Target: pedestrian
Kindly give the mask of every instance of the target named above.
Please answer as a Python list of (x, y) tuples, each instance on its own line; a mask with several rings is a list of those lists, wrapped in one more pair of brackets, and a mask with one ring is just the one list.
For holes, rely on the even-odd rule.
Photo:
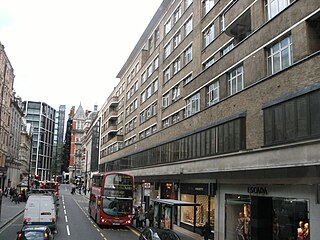
[(135, 225), (138, 229), (139, 225), (139, 221), (138, 223), (139, 217), (139, 212), (137, 207), (134, 208), (134, 213), (133, 220), (135, 223)]
[(150, 227), (153, 227), (154, 223), (154, 209), (152, 205), (150, 205), (148, 214), (149, 224)]
[(143, 210), (141, 206), (139, 206), (138, 209), (139, 217), (138, 215), (139, 219), (138, 217), (139, 224), (139, 228), (143, 228), (143, 223), (145, 219), (144, 211)]
[(210, 234), (211, 236), (211, 227), (209, 221), (207, 221), (203, 227), (202, 230), (202, 234), (204, 238), (204, 240), (209, 240)]

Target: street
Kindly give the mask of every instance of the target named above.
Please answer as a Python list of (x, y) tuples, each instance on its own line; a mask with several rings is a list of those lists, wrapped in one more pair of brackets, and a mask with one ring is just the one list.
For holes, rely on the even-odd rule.
[[(77, 193), (73, 195), (71, 193), (71, 186), (67, 185), (60, 185), (60, 201), (59, 212), (57, 220), (57, 232), (54, 236), (54, 239), (62, 239), (60, 240), (69, 239), (79, 240), (94, 239), (103, 239), (107, 240), (125, 239), (129, 240), (134, 239), (138, 239), (138, 233), (135, 229), (130, 227), (114, 228), (101, 228), (95, 224), (93, 220), (89, 217), (87, 209), (88, 209), (88, 194), (86, 197), (84, 194), (80, 195)], [(23, 221), (23, 213), (22, 213), (0, 231), (0, 240), (6, 240), (15, 239), (18, 231), (21, 229)]]

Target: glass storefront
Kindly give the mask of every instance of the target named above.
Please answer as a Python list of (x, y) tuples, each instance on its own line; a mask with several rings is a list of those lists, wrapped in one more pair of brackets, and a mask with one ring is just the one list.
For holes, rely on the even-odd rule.
[(225, 194), (225, 201), (226, 204), (225, 209), (225, 239), (258, 240), (262, 240), (266, 239), (271, 240), (280, 240), (285, 239), (292, 240), (299, 239), (297, 235), (298, 233), (299, 223), (305, 225), (309, 225), (309, 212), (308, 210), (309, 202), (304, 199), (286, 198), (274, 197), (255, 196), (232, 194)]

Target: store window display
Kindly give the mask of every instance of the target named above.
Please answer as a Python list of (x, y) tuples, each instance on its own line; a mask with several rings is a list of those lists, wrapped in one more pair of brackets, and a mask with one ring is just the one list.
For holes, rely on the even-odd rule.
[[(305, 224), (309, 222), (308, 217), (308, 201), (303, 199), (293, 199), (273, 197), (267, 197), (231, 194), (226, 194), (225, 198), (226, 206), (225, 216), (226, 220), (226, 239), (248, 240), (255, 239), (270, 239), (274, 240), (289, 239), (296, 239), (303, 240), (307, 239), (306, 235)], [(251, 225), (253, 221), (255, 224)], [(296, 224), (300, 221), (299, 225)]]

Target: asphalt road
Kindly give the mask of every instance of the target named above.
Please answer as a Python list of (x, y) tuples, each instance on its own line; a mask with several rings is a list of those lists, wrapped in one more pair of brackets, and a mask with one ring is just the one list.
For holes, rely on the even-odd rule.
[[(57, 232), (54, 236), (54, 240), (117, 240), (121, 239), (130, 240), (137, 240), (139, 233), (133, 228), (129, 227), (105, 228), (101, 228), (95, 224), (95, 222), (88, 216), (88, 200), (85, 196), (77, 194), (73, 195), (71, 193), (71, 186), (67, 185), (60, 185), (60, 201), (59, 212), (57, 222)], [(12, 240), (16, 239), (17, 233), (22, 227), (23, 219), (23, 214), (21, 214), (3, 229), (0, 236), (0, 240)]]

